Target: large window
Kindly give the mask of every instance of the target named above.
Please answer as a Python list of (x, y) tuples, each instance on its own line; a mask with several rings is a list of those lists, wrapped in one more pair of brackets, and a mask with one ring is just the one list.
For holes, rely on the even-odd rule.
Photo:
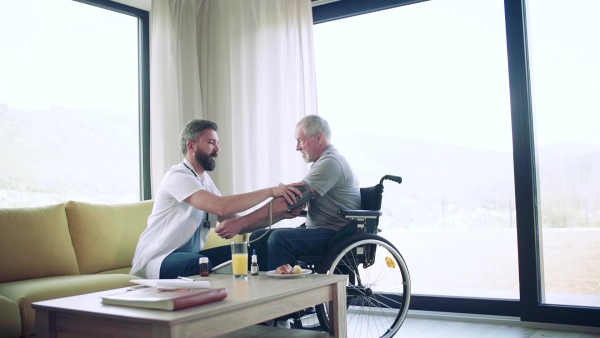
[(75, 200), (105, 203), (113, 203), (137, 201), (141, 199), (140, 168), (140, 89), (139, 18), (73, 1), (53, 0), (9, 0), (0, 2), (0, 43), (3, 47), (0, 56), (0, 166), (0, 207), (36, 206)]
[(319, 113), (332, 121), (334, 142), (350, 158), (364, 185), (373, 184), (380, 175), (390, 173), (404, 177), (402, 186), (385, 186), (383, 236), (390, 239), (402, 250), (414, 281), (410, 309), (513, 316), (525, 321), (597, 326), (600, 313), (600, 285), (598, 281), (600, 161), (599, 117), (600, 67), (599, 23), (600, 3), (590, 0), (565, 1), (529, 0), (436, 0), (426, 1), (402, 0), (380, 1), (342, 0), (314, 7)]
[(400, 175), (404, 181), (400, 186), (388, 183), (384, 192), (382, 236), (392, 241), (403, 254), (411, 273), (413, 293), (498, 298), (518, 298), (519, 293), (510, 111), (503, 1), (436, 0), (314, 25), (319, 113), (331, 123), (334, 143), (350, 160), (363, 186), (374, 185), (385, 174)]
[(530, 0), (528, 4), (528, 28), (532, 83), (532, 95), (536, 129), (537, 159), (539, 170), (540, 210), (542, 231), (541, 235), (543, 266), (544, 303), (591, 306), (600, 306), (600, 195), (600, 103), (599, 98), (600, 89), (600, 2), (583, 0), (565, 2), (557, 0)]

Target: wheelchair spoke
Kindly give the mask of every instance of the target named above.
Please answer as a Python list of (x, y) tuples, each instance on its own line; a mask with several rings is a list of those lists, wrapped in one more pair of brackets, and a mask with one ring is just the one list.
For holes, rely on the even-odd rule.
[[(410, 298), (410, 278), (405, 264), (401, 255), (388, 241), (373, 234), (361, 234), (337, 245), (340, 249), (326, 258), (325, 267), (321, 267), (319, 273), (342, 274), (349, 276), (346, 287), (348, 311), (347, 313), (348, 325), (347, 329), (348, 337), (392, 337), (398, 330), (402, 324), (406, 315)], [(327, 304), (316, 308), (322, 327), (328, 329), (328, 313)]]

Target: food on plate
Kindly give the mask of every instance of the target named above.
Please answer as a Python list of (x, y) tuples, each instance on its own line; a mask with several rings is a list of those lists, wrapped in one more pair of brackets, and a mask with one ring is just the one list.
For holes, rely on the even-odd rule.
[(302, 269), (299, 265), (295, 265), (292, 269), (292, 266), (289, 264), (284, 264), (286, 265), (282, 265), (276, 268), (276, 274), (300, 274), (302, 273)]
[(293, 270), (291, 266), (292, 265), (286, 264), (284, 265), (282, 265), (276, 268), (276, 273), (279, 274), (291, 274)]

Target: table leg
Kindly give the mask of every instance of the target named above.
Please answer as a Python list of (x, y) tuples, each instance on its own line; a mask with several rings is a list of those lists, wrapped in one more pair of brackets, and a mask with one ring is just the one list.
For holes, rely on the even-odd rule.
[(330, 323), (330, 327), (334, 330), (330, 330), (330, 336), (337, 337), (346, 337), (346, 332), (347, 328), (346, 317), (347, 308), (346, 301), (346, 281), (340, 281), (333, 285), (332, 286), (333, 299), (330, 303), (329, 309), (332, 313), (329, 317)]
[(54, 314), (48, 311), (37, 309), (35, 316), (35, 336), (38, 338), (57, 338), (57, 333), (55, 327), (55, 318)]

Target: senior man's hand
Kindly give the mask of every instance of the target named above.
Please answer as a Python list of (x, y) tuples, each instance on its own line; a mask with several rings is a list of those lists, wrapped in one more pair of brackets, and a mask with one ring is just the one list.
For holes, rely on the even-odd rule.
[(227, 219), (221, 222), (215, 229), (215, 233), (219, 236), (225, 239), (230, 239), (239, 234), (242, 229), (241, 225), (237, 218), (230, 218), (232, 219)]

